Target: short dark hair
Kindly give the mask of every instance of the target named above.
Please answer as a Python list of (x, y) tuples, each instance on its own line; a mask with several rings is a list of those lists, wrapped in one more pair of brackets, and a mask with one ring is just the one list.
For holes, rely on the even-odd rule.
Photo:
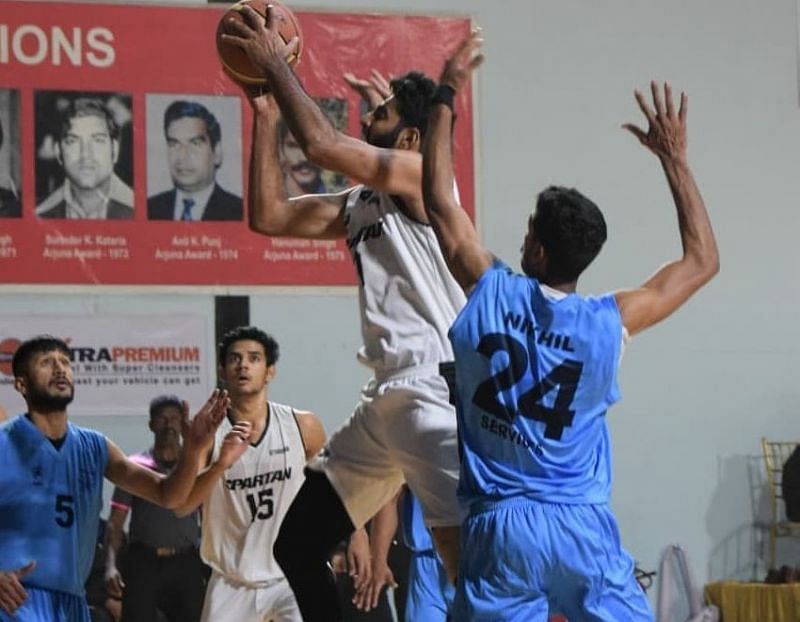
[(532, 222), (535, 234), (547, 254), (547, 278), (553, 280), (563, 282), (574, 282), (599, 253), (607, 237), (607, 229), (603, 215), (598, 206), (575, 189), (558, 186), (550, 186), (539, 194)]
[(151, 420), (162, 412), (166, 407), (176, 407), (180, 410), (182, 410), (182, 400), (177, 395), (171, 394), (165, 394), (156, 397), (150, 402), (149, 409), (149, 415)]
[(279, 346), (277, 342), (271, 335), (256, 327), (250, 326), (238, 327), (228, 331), (223, 336), (221, 341), (218, 346), (218, 362), (223, 365), (230, 347), (235, 341), (252, 340), (261, 343), (264, 349), (268, 366), (276, 364), (279, 358)]
[(66, 107), (62, 111), (60, 116), (59, 135), (59, 140), (64, 139), (70, 130), (72, 120), (76, 118), (93, 116), (103, 119), (106, 123), (110, 137), (114, 140), (119, 140), (120, 130), (111, 113), (100, 98), (79, 97), (69, 101)]
[(398, 114), (405, 126), (417, 128), (422, 136), (427, 132), (430, 104), (436, 86), (435, 82), (419, 71), (411, 71), (401, 77), (391, 80), (390, 85), (396, 102)]
[(37, 354), (55, 351), (59, 351), (70, 357), (70, 351), (66, 343), (61, 339), (50, 335), (45, 334), (36, 336), (21, 343), (15, 352), (12, 358), (12, 370), (14, 377), (23, 377), (27, 371), (28, 366), (32, 358)]
[(206, 129), (212, 148), (217, 146), (221, 139), (221, 130), (219, 122), (213, 113), (200, 103), (182, 100), (175, 100), (167, 108), (164, 114), (164, 132), (166, 136), (169, 125), (176, 120), (187, 117), (200, 119), (205, 123)]

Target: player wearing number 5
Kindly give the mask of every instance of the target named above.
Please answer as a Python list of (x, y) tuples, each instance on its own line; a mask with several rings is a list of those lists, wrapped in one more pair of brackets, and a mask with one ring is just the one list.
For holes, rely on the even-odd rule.
[(683, 256), (661, 268), (639, 288), (593, 298), (576, 294), (577, 278), (599, 252), (606, 238), (606, 225), (598, 207), (574, 189), (551, 187), (540, 194), (528, 224), (520, 261), (524, 275), (515, 274), (481, 246), (473, 226), (453, 196), (451, 147), (452, 99), (481, 61), (479, 33), (473, 32), (445, 65), (423, 148), (423, 201), (452, 272), (469, 297), (450, 331), (456, 362), (458, 421), (462, 442), (462, 468), (459, 494), (470, 510), (463, 528), (463, 550), (453, 619), (467, 621), (497, 620), (499, 610), (503, 620), (545, 621), (552, 605), (572, 621), (641, 621), (654, 619), (645, 598), (633, 577), (633, 561), (620, 545), (616, 522), (608, 506), (611, 482), (611, 455), (605, 412), (619, 398), (617, 371), (624, 341), (670, 315), (718, 272), (718, 252), (709, 219), (686, 159), (686, 96), (676, 108), (669, 86), (652, 86), (653, 108), (638, 91), (635, 97), (650, 126), (647, 131), (625, 125), (661, 162), (677, 209)]
[(227, 432), (243, 424), (249, 427), (249, 444), (242, 457), (229, 469), (212, 468), (198, 478), (196, 486), (178, 513), (187, 515), (203, 503), (201, 555), (212, 571), (206, 594), (201, 620), (208, 622), (249, 621), (301, 622), (294, 595), (271, 553), (282, 519), (304, 480), (304, 464), (321, 449), (325, 440), (324, 430), (314, 414), (268, 400), (268, 386), (276, 374), (279, 346), (271, 336), (255, 327), (240, 327), (225, 334), (219, 346), (218, 356), (219, 374), (231, 395), (231, 411), (217, 433), (218, 442), (211, 453), (215, 457)]
[[(20, 622), (90, 622), (89, 611), (84, 594), (84, 585), (92, 565), (102, 500), (103, 477), (137, 496), (166, 507), (175, 508), (185, 501), (195, 481), (198, 465), (213, 441), (215, 432), (227, 409), (228, 397), (216, 391), (190, 424), (187, 404), (182, 403), (181, 414), (184, 448), (174, 469), (169, 476), (158, 474), (129, 460), (116, 445), (99, 433), (67, 422), (67, 407), (73, 399), (74, 385), (69, 349), (61, 339), (42, 335), (22, 343), (12, 358), (15, 389), (25, 398), (27, 412), (5, 423), (0, 429), (0, 597), (0, 620)], [(237, 439), (229, 439), (218, 460), (227, 465), (238, 457)]]

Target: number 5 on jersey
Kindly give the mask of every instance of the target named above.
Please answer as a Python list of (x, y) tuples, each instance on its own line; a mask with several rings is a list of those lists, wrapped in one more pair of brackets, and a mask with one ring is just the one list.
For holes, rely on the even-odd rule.
[(251, 514), (251, 523), (257, 519), (264, 520), (270, 518), (274, 512), (274, 503), (272, 499), (273, 490), (271, 488), (258, 491), (258, 495), (251, 493), (246, 495)]

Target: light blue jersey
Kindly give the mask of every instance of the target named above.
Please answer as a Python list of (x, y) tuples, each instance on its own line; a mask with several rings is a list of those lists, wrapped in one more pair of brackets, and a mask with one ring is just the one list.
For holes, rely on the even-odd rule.
[(513, 273), (500, 261), (483, 274), (449, 332), (456, 360), (458, 426), (461, 438), (462, 468), (459, 495), (468, 507), (476, 502), (517, 496), (554, 503), (607, 503), (611, 484), (610, 447), (605, 415), (609, 406), (619, 398), (617, 375), (622, 338), (621, 318), (613, 294), (594, 299), (572, 294), (558, 299), (546, 296), (537, 280)]
[(561, 295), (530, 278), (514, 274), (499, 262), (483, 274), (450, 331), (456, 362), (457, 407), (462, 467), (458, 494), (470, 510), (463, 525), (458, 585), (452, 618), (461, 622), (545, 622), (555, 610), (564, 613), (571, 622), (652, 622), (653, 618), (646, 597), (633, 576), (634, 560), (621, 546), (616, 522), (607, 504), (611, 485), (611, 457), (605, 412), (619, 397), (617, 374), (624, 330), (614, 295), (588, 299), (575, 294)]
[(34, 571), (22, 580), (24, 586), (79, 596), (84, 595), (84, 583), (90, 571), (95, 550), (99, 516), (102, 505), (102, 485), (108, 457), (107, 440), (100, 433), (68, 424), (66, 435), (59, 449), (39, 431), (27, 416), (18, 416), (0, 427), (0, 560), (0, 570), (11, 570), (23, 567), (31, 561), (37, 562)]

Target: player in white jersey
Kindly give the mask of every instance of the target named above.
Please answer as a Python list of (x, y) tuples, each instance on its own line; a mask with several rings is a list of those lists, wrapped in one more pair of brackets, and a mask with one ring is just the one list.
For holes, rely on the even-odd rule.
[(314, 414), (268, 400), (268, 385), (275, 375), (279, 352), (278, 344), (271, 336), (254, 327), (240, 327), (225, 334), (219, 347), (219, 374), (230, 394), (231, 408), (228, 418), (220, 427), (211, 459), (215, 458), (223, 439), (232, 432), (238, 432), (246, 447), (238, 461), (226, 470), (211, 468), (201, 476), (179, 513), (189, 513), (203, 503), (201, 556), (212, 569), (201, 618), (203, 622), (237, 622), (244, 620), (259, 622), (302, 622), (293, 593), (271, 552), (281, 522), (303, 481), (306, 460), (319, 452), (325, 440), (323, 428)]
[[(322, 458), (315, 463), (283, 524), (274, 553), (292, 586), (306, 622), (338, 620), (335, 588), (324, 564), (336, 543), (372, 517), (406, 481), (419, 499), (445, 565), (454, 577), (458, 554), (458, 533), (461, 520), (457, 499), (458, 462), (455, 414), (444, 375), (453, 357), (445, 332), (464, 302), (464, 296), (447, 269), (422, 203), (420, 147), (435, 83), (416, 71), (391, 81), (391, 94), (376, 106), (364, 124), (366, 142), (336, 131), (314, 101), (308, 96), (285, 60), (296, 41), (285, 43), (279, 35), (270, 9), (266, 19), (244, 6), (244, 23), (226, 25), (227, 41), (242, 48), (267, 77), (271, 94), (253, 97), (254, 131), (249, 193), (250, 229), (267, 235), (322, 239), (345, 238), (361, 281), (360, 294), (363, 346), (358, 357), (375, 371), (350, 419), (331, 439)], [(322, 167), (336, 171), (363, 184), (338, 194), (288, 198), (277, 156), (277, 130), (280, 112), (308, 159)]]

